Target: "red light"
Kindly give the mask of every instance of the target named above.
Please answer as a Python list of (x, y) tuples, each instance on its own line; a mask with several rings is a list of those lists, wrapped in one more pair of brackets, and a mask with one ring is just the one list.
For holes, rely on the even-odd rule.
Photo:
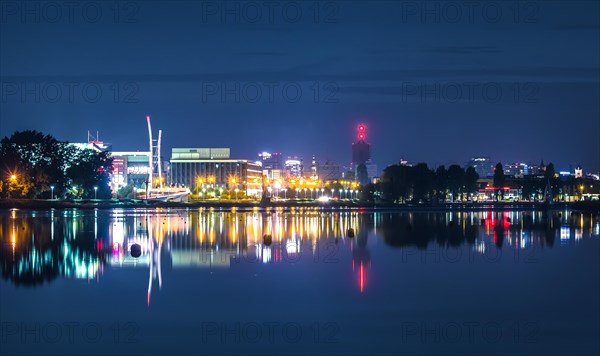
[(365, 135), (361, 133), (361, 134), (358, 135), (358, 137), (360, 140), (364, 140)]
[(365, 131), (365, 126), (361, 124), (361, 125), (358, 126), (358, 130), (362, 132)]

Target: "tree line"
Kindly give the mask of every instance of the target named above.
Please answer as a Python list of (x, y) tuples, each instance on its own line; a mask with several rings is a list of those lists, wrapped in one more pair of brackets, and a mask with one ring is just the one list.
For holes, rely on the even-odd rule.
[(379, 189), (382, 200), (391, 201), (402, 203), (412, 202), (417, 203), (430, 203), (449, 198), (451, 201), (467, 199), (472, 194), (476, 194), (478, 190), (477, 180), (480, 178), (473, 167), (464, 168), (458, 165), (452, 165), (447, 168), (443, 165), (438, 167), (435, 171), (429, 168), (426, 163), (420, 163), (414, 166), (402, 165), (392, 165), (385, 168), (380, 178)]
[(100, 198), (111, 198), (111, 190), (109, 185), (112, 162), (108, 152), (103, 152), (90, 149), (81, 149), (70, 144), (33, 130), (18, 131), (0, 141), (0, 196), (4, 198), (38, 198), (49, 199), (52, 195), (56, 198), (92, 198), (96, 195)]

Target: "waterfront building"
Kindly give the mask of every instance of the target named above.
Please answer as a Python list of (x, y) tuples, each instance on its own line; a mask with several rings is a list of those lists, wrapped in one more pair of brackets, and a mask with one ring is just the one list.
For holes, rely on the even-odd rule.
[(230, 148), (173, 148), (170, 163), (171, 180), (173, 184), (190, 188), (192, 190), (203, 187), (214, 188), (219, 188), (231, 190), (238, 189), (245, 192), (246, 196), (260, 196), (262, 192), (262, 181), (263, 167), (258, 162), (242, 159), (230, 159)]

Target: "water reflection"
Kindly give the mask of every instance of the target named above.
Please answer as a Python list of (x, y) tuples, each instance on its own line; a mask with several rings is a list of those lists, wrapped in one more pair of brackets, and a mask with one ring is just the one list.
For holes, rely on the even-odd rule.
[[(553, 247), (558, 240), (561, 247), (576, 244), (583, 238), (597, 238), (600, 231), (600, 222), (597, 216), (567, 212), (418, 212), (366, 212), (359, 210), (328, 211), (324, 210), (215, 211), (204, 210), (148, 209), (85, 211), (75, 209), (37, 212), (12, 210), (0, 212), (0, 268), (3, 278), (17, 285), (36, 286), (60, 277), (100, 281), (103, 273), (118, 273), (119, 268), (143, 268), (148, 270), (147, 304), (153, 291), (163, 286), (162, 268), (176, 269), (185, 268), (228, 269), (235, 263), (242, 266), (268, 264), (330, 262), (346, 263), (352, 270), (357, 289), (363, 292), (367, 286), (367, 275), (372, 270), (372, 248), (382, 241), (393, 249), (466, 248), (476, 253), (485, 254), (487, 249), (519, 249)], [(133, 243), (141, 245), (142, 253), (139, 258), (131, 257), (129, 251)], [(356, 235), (351, 237), (350, 228)]]

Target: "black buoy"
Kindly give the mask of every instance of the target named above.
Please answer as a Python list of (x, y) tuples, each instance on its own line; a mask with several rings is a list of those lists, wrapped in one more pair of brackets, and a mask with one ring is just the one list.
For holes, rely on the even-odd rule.
[(130, 249), (130, 253), (132, 257), (137, 258), (141, 256), (141, 245), (137, 244), (133, 244)]
[(510, 217), (508, 217), (507, 216), (506, 221), (510, 223), (511, 221)]
[(406, 231), (410, 232), (411, 230), (412, 232), (412, 226), (410, 223), (406, 225)]
[(481, 224), (485, 224), (486, 219), (484, 218), (481, 219)]
[(452, 228), (453, 226), (454, 228), (454, 222), (453, 221), (449, 221), (448, 223), (448, 227)]
[(347, 235), (350, 239), (351, 238), (355, 236), (355, 232), (353, 228), (349, 228), (347, 231)]
[(263, 241), (265, 246), (270, 246), (272, 243), (272, 236), (269, 234), (265, 234), (263, 237)]

